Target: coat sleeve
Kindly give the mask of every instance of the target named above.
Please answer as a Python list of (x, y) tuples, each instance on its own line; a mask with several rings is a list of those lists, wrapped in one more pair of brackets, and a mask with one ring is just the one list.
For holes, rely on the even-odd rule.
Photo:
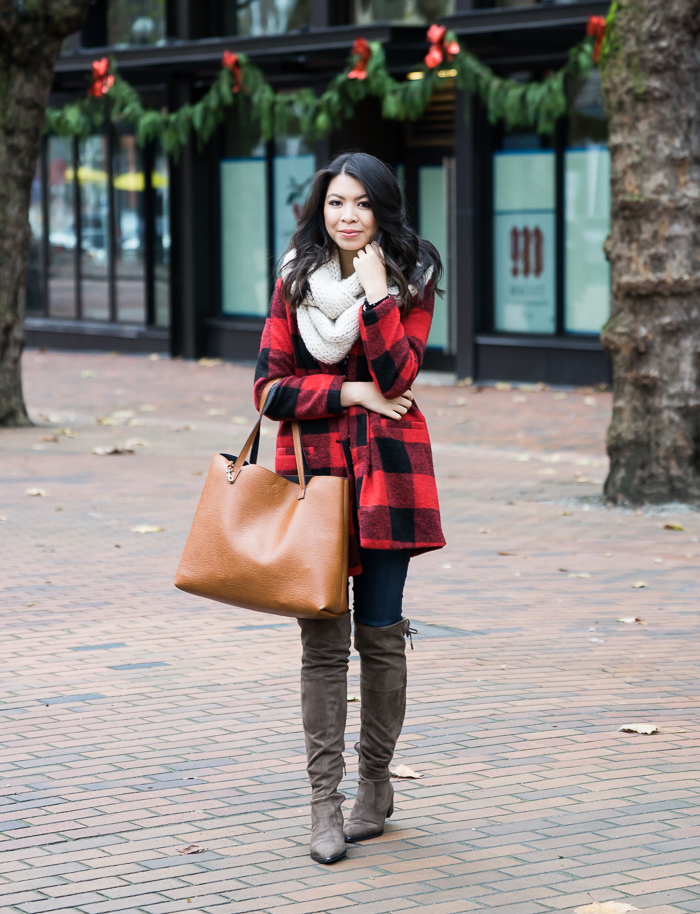
[(345, 412), (340, 399), (341, 388), (345, 378), (341, 375), (321, 373), (297, 377), (293, 346), (286, 307), (281, 290), (281, 281), (277, 282), (272, 300), (270, 311), (263, 331), (260, 350), (256, 366), (254, 388), (254, 402), (257, 410), (263, 389), (269, 380), (281, 379), (274, 391), (274, 399), (266, 414), (274, 420), (289, 419), (327, 418)]
[(378, 389), (386, 399), (392, 399), (401, 395), (411, 387), (421, 366), (430, 330), (434, 307), (434, 293), (430, 290), (423, 299), (415, 302), (409, 314), (402, 319), (402, 314), (395, 299), (390, 296), (375, 308), (361, 313), (360, 329), (370, 371)]

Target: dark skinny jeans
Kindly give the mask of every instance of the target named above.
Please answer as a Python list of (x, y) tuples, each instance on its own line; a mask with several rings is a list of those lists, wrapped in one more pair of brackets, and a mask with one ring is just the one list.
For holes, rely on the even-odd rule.
[(411, 553), (409, 549), (385, 550), (360, 548), (361, 562), (363, 571), (360, 575), (353, 577), (353, 609), (355, 621), (367, 626), (388, 626), (401, 621), (403, 593)]

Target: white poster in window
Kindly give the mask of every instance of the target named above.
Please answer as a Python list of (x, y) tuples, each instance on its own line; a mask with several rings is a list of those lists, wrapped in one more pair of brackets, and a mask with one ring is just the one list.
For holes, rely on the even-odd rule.
[(266, 162), (261, 158), (221, 160), (220, 165), (221, 224), (222, 313), (266, 316), (269, 307), (268, 292), (267, 192), (266, 187)]
[(592, 146), (586, 149), (570, 150), (565, 153), (566, 220), (565, 303), (565, 325), (568, 332), (599, 333), (610, 314), (610, 269), (603, 250), (603, 245), (610, 229), (610, 157), (606, 146)]
[(494, 277), (495, 329), (499, 331), (548, 334), (554, 333), (556, 328), (556, 262), (555, 177), (554, 156), (553, 152), (536, 150), (500, 153), (494, 154)]
[(275, 259), (279, 260), (286, 251), (310, 187), (315, 170), (315, 158), (312, 154), (298, 156), (275, 156), (274, 161), (274, 203), (275, 225)]

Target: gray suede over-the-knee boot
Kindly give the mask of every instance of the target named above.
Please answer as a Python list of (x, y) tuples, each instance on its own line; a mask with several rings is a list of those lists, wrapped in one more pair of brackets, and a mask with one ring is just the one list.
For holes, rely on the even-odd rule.
[(404, 721), (406, 701), (406, 670), (405, 639), (409, 629), (409, 620), (402, 620), (394, 625), (378, 627), (368, 626), (355, 622), (355, 646), (361, 657), (361, 730), (358, 744), (360, 780), (356, 800), (345, 828), (345, 841), (353, 842), (379, 836), (383, 833), (385, 820), (393, 814), (393, 787), (391, 783), (389, 767)]
[(299, 620), (302, 645), (301, 704), (307, 756), (307, 770), (312, 790), (310, 855), (317, 862), (327, 864), (337, 861), (345, 855), (345, 846), (341, 805), (345, 797), (337, 789), (343, 775), (344, 736), (347, 712), (347, 676), (350, 647), (350, 616), (346, 614), (338, 619), (322, 620)]

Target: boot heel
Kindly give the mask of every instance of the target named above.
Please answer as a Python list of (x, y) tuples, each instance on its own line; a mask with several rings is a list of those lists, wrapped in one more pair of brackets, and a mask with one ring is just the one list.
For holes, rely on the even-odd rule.
[(387, 813), (386, 818), (390, 818), (393, 814), (394, 810), (394, 806), (393, 799)]

